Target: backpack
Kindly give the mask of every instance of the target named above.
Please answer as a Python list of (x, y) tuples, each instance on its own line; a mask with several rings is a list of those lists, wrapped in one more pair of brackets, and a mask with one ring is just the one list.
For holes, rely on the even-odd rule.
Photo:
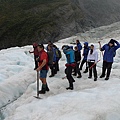
[(56, 49), (56, 57), (60, 59), (62, 56), (61, 51), (58, 49)]
[(116, 51), (114, 51), (113, 56), (114, 58), (116, 55)]

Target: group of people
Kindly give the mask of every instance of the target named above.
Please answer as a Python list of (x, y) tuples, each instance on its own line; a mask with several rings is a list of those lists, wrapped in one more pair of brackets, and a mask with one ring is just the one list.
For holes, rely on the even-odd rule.
[[(96, 66), (99, 61), (98, 58), (98, 52), (96, 49), (94, 44), (88, 45), (88, 41), (84, 43), (83, 51), (83, 55), (82, 53), (83, 58), (81, 62), (81, 54), (82, 46), (79, 40), (76, 40), (76, 45), (73, 49), (73, 46), (63, 45), (62, 48), (64, 55), (65, 53), (67, 63), (65, 64), (66, 68), (65, 69), (65, 73), (69, 83), (69, 86), (65, 89), (70, 90), (68, 89), (72, 90), (74, 89), (73, 84), (75, 81), (72, 75), (77, 76), (77, 78), (81, 78), (82, 76), (80, 71), (81, 71), (84, 64), (86, 63), (86, 68), (84, 72), (85, 73), (89, 72), (89, 74), (88, 78), (91, 79), (92, 77), (92, 71), (94, 75), (94, 81), (97, 81), (97, 77), (98, 78)], [(53, 77), (59, 70), (59, 61), (61, 57), (61, 51), (56, 47), (58, 46), (54, 45), (50, 40), (46, 49), (45, 51), (44, 48), (43, 44), (38, 44), (34, 43), (33, 45), (34, 49), (35, 50), (29, 53), (34, 53), (35, 65), (35, 69), (36, 71), (40, 71), (40, 79), (42, 82), (42, 87), (40, 91), (38, 92), (41, 94), (45, 94), (49, 89), (46, 80), (48, 69), (49, 67), (51, 70), (51, 75), (48, 77)], [(103, 47), (100, 46), (100, 50), (101, 52), (103, 55), (103, 60), (102, 73), (100, 77), (101, 78), (105, 77), (105, 80), (108, 80), (110, 76), (112, 66), (114, 57), (115, 57), (116, 51), (120, 46), (119, 42), (113, 39), (111, 39), (108, 44), (103, 45)], [(104, 51), (104, 55), (102, 52), (103, 50)], [(107, 70), (107, 74), (106, 72)]]
[(29, 51), (29, 53), (34, 53), (35, 68), (33, 69), (39, 72), (40, 70), (40, 79), (42, 82), (42, 87), (40, 91), (39, 90), (39, 94), (45, 94), (47, 90), (48, 92), (49, 90), (46, 80), (47, 74), (50, 67), (51, 71), (51, 75), (48, 77), (54, 77), (57, 73), (59, 70), (59, 61), (61, 57), (62, 57), (61, 52), (57, 46), (55, 45), (50, 41), (49, 41), (47, 46), (46, 49), (45, 49), (43, 44), (41, 44), (33, 43), (33, 47), (34, 49), (33, 51)]

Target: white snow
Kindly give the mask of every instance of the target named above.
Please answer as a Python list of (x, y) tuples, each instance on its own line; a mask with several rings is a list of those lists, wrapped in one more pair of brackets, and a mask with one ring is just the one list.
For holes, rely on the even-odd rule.
[[(68, 83), (67, 79), (61, 80), (65, 76), (64, 71), (65, 66), (63, 65), (66, 63), (64, 53), (62, 56), (60, 63), (60, 70), (56, 76), (52, 78), (47, 77), (48, 84), (51, 90), (44, 95), (40, 95), (41, 99), (37, 99), (32, 96), (36, 96), (36, 71), (34, 71), (34, 64), (33, 55), (29, 54), (28, 50), (32, 50), (32, 46), (26, 46), (24, 47), (18, 47), (6, 49), (0, 51), (0, 110), (0, 120), (49, 120), (107, 120), (120, 120), (120, 48), (117, 52), (111, 75), (110, 80), (106, 81), (103, 79), (98, 78), (98, 81), (94, 82), (93, 79), (88, 79), (88, 73), (86, 74), (83, 73), (85, 66), (81, 72), (82, 72), (82, 78), (78, 79), (79, 78), (74, 77), (76, 81), (74, 84), (74, 91), (66, 90), (67, 86), (68, 88)], [(119, 40), (120, 36), (118, 31), (120, 31), (120, 23), (118, 23), (108, 26), (104, 26), (90, 31), (83, 34), (78, 34), (69, 38), (61, 40), (55, 44), (61, 49), (63, 44), (73, 45), (69, 43), (73, 43), (76, 39), (80, 39), (82, 44), (86, 39), (90, 43), (94, 43), (99, 49), (98, 41), (101, 40), (102, 45), (109, 41), (113, 37), (115, 39)], [(102, 63), (102, 56), (99, 51), (99, 59), (101, 60), (97, 65), (98, 77), (101, 73)], [(101, 34), (102, 38), (98, 36), (98, 33)], [(102, 36), (105, 30), (106, 34)], [(48, 76), (51, 75), (49, 71)], [(108, 30), (112, 28), (114, 30)], [(84, 35), (84, 40), (83, 38)], [(41, 87), (41, 82), (40, 85)]]

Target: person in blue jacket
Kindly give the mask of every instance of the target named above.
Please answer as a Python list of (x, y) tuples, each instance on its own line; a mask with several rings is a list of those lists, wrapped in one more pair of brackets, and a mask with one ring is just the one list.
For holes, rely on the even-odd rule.
[(76, 40), (76, 44), (78, 48), (78, 51), (81, 51), (82, 50), (82, 46), (79, 40)]
[(88, 71), (88, 69), (87, 58), (89, 51), (89, 49), (88, 42), (85, 42), (84, 45), (83, 55), (83, 59), (80, 66), (80, 69), (81, 71), (84, 64), (85, 62), (86, 64), (86, 68), (84, 72), (85, 73), (89, 72)]
[(65, 65), (66, 67), (65, 71), (67, 79), (68, 79), (69, 83), (69, 87), (65, 88), (68, 90), (68, 89), (73, 90), (74, 89), (73, 86), (73, 82), (75, 82), (75, 81), (72, 76), (72, 70), (74, 69), (75, 65), (75, 59), (74, 50), (71, 49), (68, 45), (64, 45), (63, 47), (62, 45), (63, 52), (66, 56), (67, 62)]
[[(107, 71), (107, 72), (105, 80), (108, 80), (111, 72), (112, 65), (114, 61), (113, 60), (115, 56), (116, 51), (119, 47), (120, 49), (120, 45), (119, 42), (113, 39), (111, 39), (108, 44), (106, 44), (101, 48), (99, 49), (102, 51), (104, 51), (103, 60), (102, 75), (99, 77), (101, 78), (105, 77), (106, 69)], [(116, 42), (116, 46), (115, 44)]]

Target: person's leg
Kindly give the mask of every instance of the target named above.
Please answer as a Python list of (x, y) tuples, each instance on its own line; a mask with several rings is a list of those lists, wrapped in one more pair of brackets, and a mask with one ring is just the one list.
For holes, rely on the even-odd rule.
[(56, 61), (53, 65), (54, 73), (54, 74), (58, 74), (57, 73), (56, 63)]
[(86, 61), (83, 59), (80, 66), (80, 69), (81, 71), (83, 66)]
[(102, 71), (102, 75), (99, 77), (101, 78), (105, 77), (105, 75), (107, 67), (107, 62), (105, 61), (103, 61)]
[(58, 72), (59, 70), (59, 61), (56, 61), (56, 68)]
[(109, 62), (108, 64), (107, 62), (107, 72), (105, 80), (108, 80), (110, 76), (112, 65), (114, 63)]
[(72, 76), (72, 68), (73, 67), (69, 66), (67, 68), (67, 78), (69, 82), (69, 87), (65, 89), (69, 90), (68, 89), (74, 90), (73, 89), (73, 84), (74, 80)]
[(86, 68), (84, 72), (82, 73), (87, 73), (88, 71), (88, 65), (87, 60), (85, 60), (86, 64)]
[(38, 57), (39, 56), (34, 56), (35, 66), (34, 70), (38, 68), (38, 61), (36, 60)]
[(94, 64), (92, 62), (88, 62), (89, 70), (89, 77), (87, 78), (92, 78), (92, 67), (90, 70), (90, 67)]
[(39, 94), (45, 94), (47, 90), (48, 92), (49, 90), (46, 80), (47, 74), (48, 71), (46, 70), (41, 70), (40, 73), (40, 79), (42, 82), (42, 87), (40, 92), (39, 90)]
[(96, 65), (94, 65), (93, 69), (94, 77), (94, 81), (97, 81), (97, 74)]
[(81, 78), (82, 77), (79, 67), (80, 63), (77, 63), (76, 66), (76, 70), (78, 74), (77, 78)]
[(54, 70), (53, 63), (51, 66), (50, 64), (51, 74), (49, 77), (53, 77), (55, 75)]
[(76, 65), (73, 69), (74, 73), (73, 76), (76, 76), (77, 74), (77, 67), (78, 67), (76, 62)]

